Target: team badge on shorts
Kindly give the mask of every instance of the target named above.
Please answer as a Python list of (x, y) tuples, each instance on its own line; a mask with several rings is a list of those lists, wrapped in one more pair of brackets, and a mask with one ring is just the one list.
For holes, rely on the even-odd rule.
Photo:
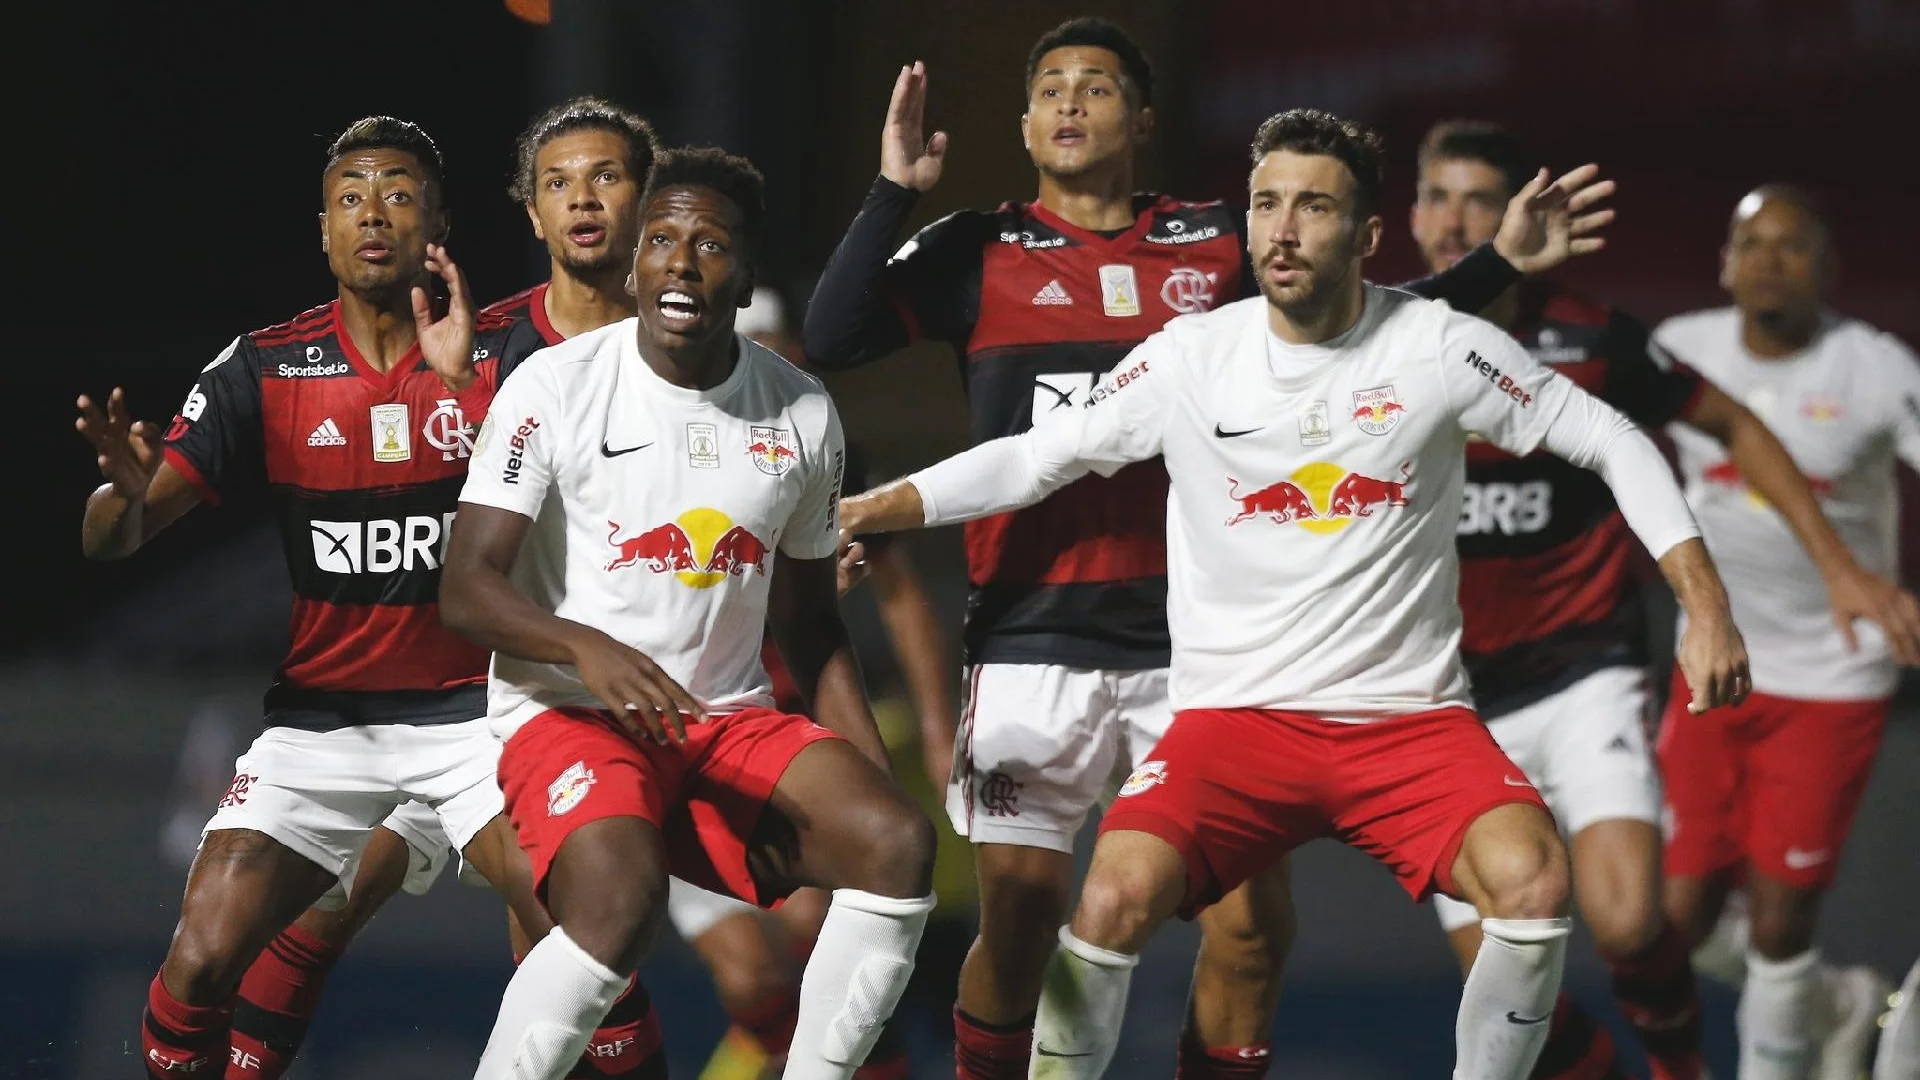
[(584, 799), (596, 781), (593, 772), (585, 767), (584, 761), (578, 761), (565, 769), (549, 787), (549, 816), (562, 816), (578, 806)]
[(1134, 770), (1120, 788), (1118, 793), (1121, 798), (1140, 794), (1164, 782), (1166, 775), (1166, 762), (1159, 760), (1150, 760), (1144, 762)]

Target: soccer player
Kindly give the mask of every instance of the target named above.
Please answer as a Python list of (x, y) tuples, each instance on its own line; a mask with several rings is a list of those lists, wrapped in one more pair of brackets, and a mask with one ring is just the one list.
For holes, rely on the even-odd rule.
[[(1459, 529), (1464, 654), (1477, 708), (1498, 743), (1536, 785), (1571, 839), (1576, 899), (1612, 976), (1616, 999), (1646, 1046), (1656, 1080), (1692, 1080), (1700, 1074), (1700, 1017), (1685, 937), (1668, 922), (1660, 903), (1660, 785), (1646, 733), (1654, 696), (1648, 682), (1649, 654), (1631, 541), (1610, 493), (1595, 476), (1545, 452), (1518, 459), (1486, 442), (1471, 442)], [(1861, 567), (1828, 522), (1805, 477), (1756, 415), (1653, 345), (1646, 329), (1628, 314), (1532, 276), (1480, 312), (1549, 364), (1649, 429), (1678, 421), (1724, 447), (1732, 462), (1781, 513), (1827, 584), (1826, 601), (1837, 620), (1884, 618), (1897, 607), (1898, 586)], [(1421, 145), (1412, 231), (1430, 268), (1437, 273), (1492, 237), (1508, 200), (1533, 173), (1533, 165), (1514, 133), (1488, 122), (1453, 121), (1434, 126)], [(1590, 1075), (1612, 1057), (1610, 1039), (1572, 1000), (1563, 998), (1535, 1076)], [(1479, 953), (1478, 915), (1468, 905), (1439, 896), (1435, 906), (1464, 967)]]
[(1909, 1080), (1920, 1073), (1920, 1001), (1920, 960), (1909, 970), (1897, 993), (1897, 999), (1881, 1023), (1882, 1031), (1872, 1074), (1872, 1080)]
[[(1870, 971), (1822, 972), (1813, 939), (1820, 898), (1832, 881), (1885, 724), (1899, 665), (1920, 662), (1913, 600), (1901, 595), (1891, 617), (1862, 625), (1829, 608), (1826, 566), (1791, 541), (1792, 513), (1722, 446), (1683, 426), (1672, 429), (1689, 500), (1730, 586), (1735, 613), (1755, 656), (1755, 694), (1741, 709), (1702, 718), (1667, 709), (1658, 743), (1671, 817), (1665, 856), (1667, 913), (1697, 943), (1713, 928), (1729, 890), (1744, 877), (1751, 923), (1740, 1012), (1742, 1080), (1858, 1074), (1886, 983)], [(1920, 468), (1920, 364), (1904, 343), (1826, 306), (1836, 258), (1831, 231), (1816, 201), (1798, 188), (1767, 184), (1744, 197), (1734, 211), (1720, 279), (1734, 306), (1670, 318), (1653, 338), (1762, 418), (1813, 482), (1851, 557), (1882, 577), (1896, 573), (1895, 460)]]
[[(905, 986), (928, 911), (934, 840), (931, 825), (892, 783), (836, 603), (836, 512), (845, 453), (836, 411), (816, 380), (734, 333), (735, 312), (752, 294), (755, 246), (765, 236), (761, 177), (748, 162), (709, 148), (663, 154), (642, 197), (640, 242), (632, 268), (638, 315), (542, 351), (505, 387), (479, 437), (451, 549), (441, 611), (449, 625), (495, 651), (488, 712), (504, 745), (500, 772), (510, 815), (533, 865), (536, 891), (560, 924), (530, 952), (510, 983), (477, 1077), (559, 1077), (619, 993), (663, 912), (669, 874), (768, 906), (801, 885), (836, 889), (801, 987), (798, 1023), (784, 1074), (793, 1080), (849, 1076), (865, 1057)], [(767, 624), (824, 726), (775, 710), (759, 652)]]
[[(830, 371), (877, 359), (918, 338), (948, 341), (963, 358), (976, 442), (1022, 431), (1044, 417), (1082, 404), (1102, 373), (1169, 319), (1253, 294), (1241, 214), (1222, 205), (1134, 195), (1134, 158), (1154, 128), (1151, 67), (1138, 45), (1106, 19), (1073, 19), (1042, 36), (1029, 53), (1022, 134), (1038, 175), (1036, 201), (953, 215), (925, 228), (890, 261), (886, 257), (918, 196), (938, 181), (946, 146), (944, 133), (923, 138), (926, 73), (917, 63), (898, 76), (882, 140), (881, 173), (816, 288), (804, 327), (808, 358)], [(1026, 1070), (1045, 960), (1070, 898), (1073, 840), (1093, 804), (1106, 798), (1167, 728), (1165, 469), (1156, 461), (1073, 485), (1040, 506), (966, 526), (971, 602), (964, 636), (971, 683), (947, 806), (955, 829), (975, 844), (982, 905), (979, 935), (963, 966), (954, 1018), (958, 1071), (963, 1080), (1017, 1077)], [(1262, 1075), (1292, 917), (1283, 863), (1206, 911), (1180, 1068), (1186, 1077)], [(1491, 249), (1464, 260), (1443, 282), (1421, 283), (1469, 311), (1497, 295), (1516, 273)], [(1544, 180), (1513, 202), (1512, 228), (1497, 244), (1531, 270), (1598, 246), (1598, 239), (1560, 236), (1552, 249), (1536, 253), (1527, 213)], [(1580, 188), (1594, 171), (1584, 168), (1558, 182), (1580, 207), (1611, 187)], [(1316, 439), (1334, 416), (1311, 417)]]
[[(291, 1052), (273, 1023), (231, 1034), (237, 984), (264, 948), (316, 900), (339, 906), (368, 836), (398, 805), (414, 798), (430, 808), (465, 860), (504, 894), (524, 927), (544, 931), (546, 916), (534, 901), (494, 775), (498, 751), (485, 722), (486, 653), (441, 627), (435, 604), (447, 529), (470, 452), (470, 424), (484, 414), (501, 373), (540, 344), (533, 330), (474, 316), (461, 274), (443, 249), (447, 228), (441, 155), (419, 126), (389, 117), (368, 117), (349, 126), (331, 145), (322, 176), (321, 246), (339, 286), (336, 299), (277, 326), (239, 336), (204, 369), (164, 438), (150, 424), (129, 424), (123, 392), (114, 389), (103, 410), (82, 396), (77, 428), (92, 444), (106, 481), (88, 500), (81, 542), (91, 559), (124, 558), (201, 502), (264, 493), (279, 518), (295, 594), (290, 647), (265, 698), (265, 729), (237, 764), (237, 774), (206, 827), (165, 963), (150, 987), (142, 1034), (144, 1062), (154, 1077), (231, 1068), (237, 1076), (282, 1069)], [(434, 314), (427, 289), (437, 278), (449, 292), (444, 314)], [(279, 960), (296, 967), (313, 957), (290, 951)]]
[(1454, 540), (1468, 432), (1522, 456), (1540, 446), (1601, 473), (1693, 617), (1680, 656), (1696, 710), (1742, 698), (1746, 660), (1710, 560), (1657, 448), (1628, 421), (1483, 321), (1361, 279), (1382, 232), (1380, 142), (1370, 131), (1314, 109), (1271, 117), (1255, 136), (1248, 233), (1263, 295), (1173, 322), (1130, 353), (1077, 408), (847, 503), (849, 533), (967, 520), (1034, 502), (1092, 469), (1105, 473), (1162, 454), (1172, 481), (1167, 510), (1174, 722), (1106, 814), (1079, 905), (1048, 973), (1035, 1030), (1033, 1076), (1099, 1076), (1113, 1055), (1136, 954), (1157, 925), (1175, 912), (1190, 916), (1302, 842), (1330, 835), (1382, 859), (1416, 900), (1437, 891), (1472, 901), (1486, 937), (1461, 999), (1456, 1078), (1520, 1078), (1539, 1054), (1558, 989), (1569, 923), (1567, 855), (1538, 794), (1498, 748), (1473, 712), (1463, 663)]
[[(555, 107), (536, 119), (517, 143), (512, 196), (526, 207), (537, 234), (548, 242), (554, 268), (550, 282), (484, 309), (480, 317), (487, 322), (529, 320), (545, 345), (564, 340), (554, 324), (588, 329), (631, 315), (633, 303), (623, 284), (635, 242), (638, 196), (658, 146), (645, 119), (604, 101), (582, 97)], [(233, 1023), (236, 1042), (261, 1060), (244, 1074), (254, 1080), (276, 1080), (297, 1052), (333, 964), (367, 921), (399, 890), (423, 894), (457, 852), (432, 809), (415, 800), (398, 807), (368, 841), (344, 908), (312, 907), (261, 952), (241, 982)], [(628, 1074), (644, 1067), (637, 1077), (665, 1074), (659, 1026), (646, 991), (636, 982), (597, 1030), (574, 1075)], [(534, 940), (510, 912), (509, 931), (515, 957), (524, 956)], [(550, 924), (543, 915), (537, 929), (542, 934)], [(541, 300), (537, 312), (526, 300), (531, 296)]]

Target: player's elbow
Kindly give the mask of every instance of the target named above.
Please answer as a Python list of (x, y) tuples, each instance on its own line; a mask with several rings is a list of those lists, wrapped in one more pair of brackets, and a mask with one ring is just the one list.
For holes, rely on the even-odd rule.
[(482, 571), (464, 560), (449, 560), (443, 570), (439, 588), (438, 609), (442, 624), (455, 633), (472, 640), (479, 641), (484, 637), (483, 621), (479, 599), (480, 586), (476, 579)]

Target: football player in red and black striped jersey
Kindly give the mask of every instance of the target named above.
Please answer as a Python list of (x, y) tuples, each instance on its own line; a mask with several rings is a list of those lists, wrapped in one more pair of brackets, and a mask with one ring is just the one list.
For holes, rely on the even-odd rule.
[[(1645, 619), (1632, 541), (1610, 491), (1592, 475), (1541, 452), (1518, 459), (1485, 443), (1472, 443), (1459, 528), (1463, 649), (1479, 711), (1497, 740), (1540, 790), (1570, 836), (1576, 896), (1598, 949), (1613, 971), (1614, 995), (1643, 1040), (1657, 1080), (1692, 1080), (1700, 1075), (1701, 1019), (1685, 933), (1663, 915), (1661, 903), (1661, 790), (1646, 731), (1652, 707)], [(1870, 599), (1893, 587), (1855, 564), (1787, 452), (1754, 414), (1653, 343), (1645, 326), (1618, 309), (1541, 278), (1528, 278), (1480, 311), (1548, 364), (1651, 430), (1679, 420), (1721, 441), (1752, 485), (1779, 509), (1834, 583), (1833, 605), (1865, 618), (1882, 609)], [(1422, 144), (1412, 231), (1431, 270), (1441, 272), (1493, 234), (1506, 201), (1536, 170), (1515, 134), (1491, 122), (1451, 121), (1432, 128)], [(1606, 1032), (1563, 996), (1534, 1077), (1617, 1076)], [(1442, 899), (1435, 903), (1463, 966), (1469, 966), (1481, 943), (1477, 914)]]
[[(91, 559), (123, 558), (202, 502), (262, 492), (278, 517), (295, 594), (290, 647), (265, 698), (265, 730), (239, 762), (235, 779), (206, 828), (166, 962), (149, 989), (142, 1053), (151, 1076), (229, 1068), (229, 1075), (272, 1076), (284, 1070), (300, 1039), (335, 945), (288, 924), (323, 897), (339, 907), (374, 828), (409, 799), (429, 804), (469, 865), (500, 889), (519, 921), (536, 937), (552, 924), (529, 890), (527, 865), (505, 818), (494, 772), (499, 750), (483, 719), (487, 653), (442, 627), (435, 604), (444, 545), (477, 426), (505, 373), (541, 344), (533, 328), (474, 314), (462, 275), (447, 253), (442, 158), (419, 126), (389, 117), (369, 117), (350, 126), (332, 145), (323, 171), (322, 247), (338, 284), (338, 297), (283, 324), (239, 336), (206, 367), (164, 437), (151, 425), (130, 423), (123, 394), (115, 389), (103, 409), (83, 396), (77, 426), (93, 445), (106, 482), (89, 499), (81, 540)], [(250, 964), (264, 972), (253, 1001), (235, 998)]]

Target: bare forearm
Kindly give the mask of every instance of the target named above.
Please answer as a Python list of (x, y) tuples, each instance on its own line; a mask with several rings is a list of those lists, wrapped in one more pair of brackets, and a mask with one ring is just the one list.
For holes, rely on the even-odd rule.
[(946, 639), (931, 603), (910, 569), (901, 571), (902, 581), (884, 591), (880, 611), (892, 640), (921, 725), (923, 741), (930, 745), (951, 743), (957, 727), (953, 665), (949, 662)]
[(439, 604), (442, 621), (453, 631), (491, 650), (536, 663), (574, 664), (577, 643), (583, 635), (599, 633), (587, 626), (557, 616), (533, 603), (503, 574), (490, 568), (451, 573), (443, 580)]
[(1733, 424), (1725, 443), (1730, 456), (1751, 487), (1778, 510), (1822, 574), (1830, 578), (1854, 566), (1853, 556), (1825, 516), (1808, 481), (1775, 436), (1757, 419), (1748, 414), (1747, 420)]
[(102, 561), (124, 558), (136, 551), (142, 542), (143, 501), (130, 499), (116, 493), (112, 484), (102, 484), (88, 499), (82, 525), (82, 545), (85, 558)]
[(1696, 537), (1680, 541), (1657, 560), (1663, 576), (1673, 590), (1682, 608), (1694, 619), (1731, 618), (1727, 595), (1703, 541)]
[(926, 521), (924, 506), (919, 490), (908, 480), (903, 478), (843, 501), (840, 510), (843, 523), (856, 535), (903, 531), (921, 528)]

